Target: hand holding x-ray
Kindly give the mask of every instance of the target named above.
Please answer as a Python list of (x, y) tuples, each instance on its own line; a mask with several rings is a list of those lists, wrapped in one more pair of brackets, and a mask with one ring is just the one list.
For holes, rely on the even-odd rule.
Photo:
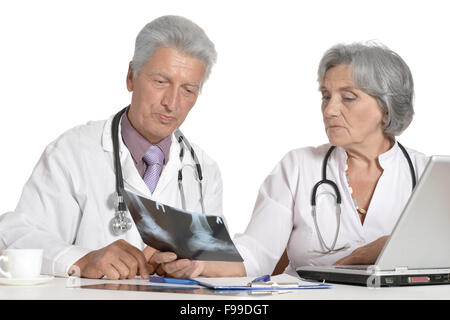
[(241, 262), (243, 260), (233, 243), (225, 226), (222, 219), (218, 216), (195, 213), (181, 210), (151, 200), (137, 195), (128, 191), (124, 191), (124, 200), (143, 240), (147, 245), (162, 252), (171, 252), (175, 253), (178, 259), (204, 260), (207, 261), (228, 261)]

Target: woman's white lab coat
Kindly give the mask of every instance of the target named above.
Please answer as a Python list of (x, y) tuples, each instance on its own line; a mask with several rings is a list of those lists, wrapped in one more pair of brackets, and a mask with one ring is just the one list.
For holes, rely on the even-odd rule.
[[(237, 234), (234, 241), (245, 261), (244, 265), (249, 276), (267, 274), (271, 274), (284, 250), (287, 249), (290, 264), (285, 272), (295, 274), (295, 267), (307, 265), (329, 265), (341, 258), (348, 255), (355, 249), (371, 242), (382, 236), (390, 234), (412, 191), (412, 179), (407, 161), (397, 143), (378, 158), (383, 171), (375, 189), (363, 226), (356, 210), (346, 176), (347, 155), (344, 149), (338, 147), (333, 151), (327, 166), (327, 178), (336, 183), (342, 196), (342, 209), (340, 231), (335, 248), (341, 247), (348, 243), (351, 247), (345, 250), (330, 254), (311, 253), (311, 249), (323, 251), (313, 222), (311, 200), (313, 186), (321, 179), (323, 159), (330, 146), (329, 144), (315, 148), (311, 147), (294, 150), (288, 153), (277, 165), (261, 186), (256, 202), (251, 220), (244, 234)], [(334, 239), (337, 224), (336, 201), (333, 190), (329, 185), (322, 185), (317, 192), (317, 219), (320, 231), (326, 244), (330, 247)], [(407, 148), (417, 175), (421, 175), (428, 160), (427, 156)]]
[[(102, 248), (119, 239), (123, 239), (142, 250), (145, 246), (134, 223), (132, 229), (119, 238), (110, 232), (110, 222), (115, 214), (115, 177), (111, 131), (112, 116), (109, 120), (92, 122), (69, 130), (48, 146), (45, 150), (24, 188), (16, 210), (0, 216), (0, 249), (7, 247), (16, 248), (44, 248), (43, 273), (66, 276), (69, 267), (80, 258), (92, 250)], [(136, 169), (130, 153), (120, 137), (120, 156), (124, 180), (124, 185), (126, 189), (168, 205), (181, 208), (181, 200), (178, 187), (178, 171), (181, 166), (179, 155), (180, 147), (173, 135), (169, 156), (169, 160), (163, 170), (155, 191), (152, 195)], [(198, 147), (193, 145), (203, 171), (203, 194), (206, 213), (222, 216), (222, 181), (218, 165)], [(186, 201), (186, 209), (190, 211), (201, 212), (199, 187), (193, 166), (186, 166), (183, 170), (183, 184)], [(183, 159), (183, 164), (194, 164), (192, 159), (187, 152)]]

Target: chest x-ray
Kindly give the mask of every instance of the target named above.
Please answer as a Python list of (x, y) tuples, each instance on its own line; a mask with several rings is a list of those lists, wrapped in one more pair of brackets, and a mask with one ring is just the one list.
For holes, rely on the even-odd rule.
[(195, 260), (218, 261), (243, 261), (243, 260), (233, 243), (225, 226), (221, 218), (217, 216), (184, 211), (176, 208), (147, 199), (126, 190), (123, 195), (125, 202), (139, 232), (144, 242), (148, 245), (161, 251), (170, 251), (176, 253), (179, 259), (183, 258), (187, 258)]

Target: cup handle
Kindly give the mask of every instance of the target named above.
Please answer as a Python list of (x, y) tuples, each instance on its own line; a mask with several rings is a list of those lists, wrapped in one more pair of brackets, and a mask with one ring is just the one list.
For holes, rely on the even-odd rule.
[[(3, 277), (10, 278), (12, 277), (10, 272), (5, 272), (0, 265), (0, 275)], [(3, 262), (8, 262), (8, 257), (6, 256), (0, 256), (0, 263), (3, 264)]]

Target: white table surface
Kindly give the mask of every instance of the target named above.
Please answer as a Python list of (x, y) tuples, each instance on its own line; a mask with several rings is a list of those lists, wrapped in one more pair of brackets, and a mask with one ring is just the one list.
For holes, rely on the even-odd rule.
[(48, 283), (30, 286), (20, 286), (0, 285), (0, 300), (113, 300), (237, 300), (450, 300), (450, 285), (434, 285), (407, 287), (370, 288), (359, 286), (333, 284), (332, 289), (319, 289), (297, 290), (282, 294), (264, 295), (258, 295), (254, 296), (246, 294), (236, 296), (205, 294), (171, 293), (118, 290), (88, 289), (82, 288), (78, 286), (99, 284), (118, 285), (133, 287), (132, 284), (143, 284), (142, 280), (121, 280), (115, 281), (72, 278), (55, 278)]

